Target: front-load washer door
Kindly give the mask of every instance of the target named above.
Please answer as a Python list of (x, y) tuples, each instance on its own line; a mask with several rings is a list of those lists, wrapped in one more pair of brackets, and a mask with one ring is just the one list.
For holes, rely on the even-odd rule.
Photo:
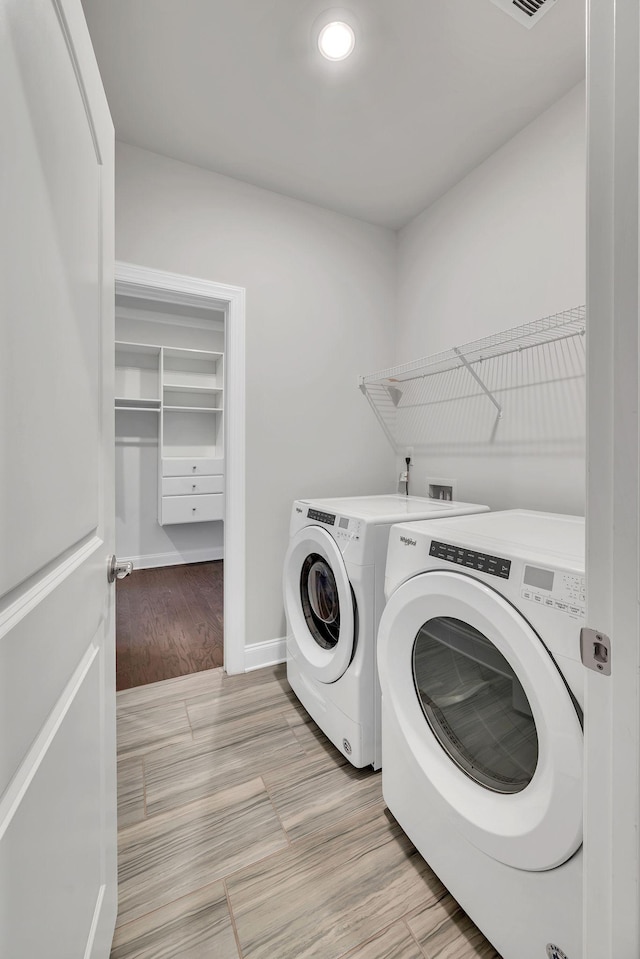
[(356, 641), (354, 603), (351, 587), (341, 552), (331, 535), (320, 526), (310, 526), (302, 529), (292, 538), (285, 558), (283, 583), (285, 609), (292, 636), (305, 662), (308, 673), (319, 681), (332, 684), (342, 676), (351, 661)]
[[(382, 615), (378, 638), (378, 662), (384, 709), (394, 716), (421, 771), (434, 788), (452, 822), (477, 848), (498, 861), (523, 870), (547, 870), (565, 862), (580, 846), (582, 839), (582, 772), (583, 738), (581, 723), (574, 701), (549, 651), (522, 615), (497, 592), (473, 577), (456, 572), (428, 571), (407, 581), (392, 594)], [(414, 797), (418, 808), (422, 797)]]

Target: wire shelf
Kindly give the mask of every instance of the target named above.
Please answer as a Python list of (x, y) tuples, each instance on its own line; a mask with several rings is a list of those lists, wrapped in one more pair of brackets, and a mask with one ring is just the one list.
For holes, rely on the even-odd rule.
[(490, 404), (485, 415), (475, 417), (476, 426), (484, 432), (488, 426), (490, 441), (495, 439), (499, 422), (503, 415), (503, 397), (518, 388), (564, 381), (584, 377), (585, 369), (584, 337), (586, 330), (586, 307), (580, 306), (429, 356), (362, 376), (359, 382), (360, 389), (367, 398), (394, 449), (407, 445), (428, 446), (429, 421), (433, 418), (435, 407), (456, 401), (478, 402), (479, 397)]

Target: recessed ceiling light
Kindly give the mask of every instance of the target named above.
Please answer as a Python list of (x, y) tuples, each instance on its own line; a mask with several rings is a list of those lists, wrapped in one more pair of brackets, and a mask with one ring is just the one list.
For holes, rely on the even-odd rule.
[(327, 59), (335, 61), (346, 59), (352, 52), (355, 45), (355, 34), (350, 25), (342, 21), (334, 21), (325, 25), (318, 36), (318, 46), (321, 53)]

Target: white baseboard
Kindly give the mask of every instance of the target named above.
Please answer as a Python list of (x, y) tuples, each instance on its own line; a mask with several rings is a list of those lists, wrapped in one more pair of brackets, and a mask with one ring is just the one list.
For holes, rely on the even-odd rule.
[(176, 551), (138, 556), (119, 557), (119, 561), (132, 561), (135, 569), (143, 569), (219, 560), (224, 558), (224, 548), (220, 547), (182, 551)]
[(272, 665), (278, 664), (286, 661), (286, 637), (280, 637), (272, 640), (246, 646), (244, 651), (245, 657), (245, 671), (250, 671)]

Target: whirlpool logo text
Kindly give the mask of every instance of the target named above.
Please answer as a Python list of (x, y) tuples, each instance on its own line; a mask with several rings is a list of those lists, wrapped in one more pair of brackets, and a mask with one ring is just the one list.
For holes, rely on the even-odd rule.
[(400, 541), (406, 545), (409, 546), (415, 546), (417, 545), (416, 540), (406, 536), (400, 536)]

